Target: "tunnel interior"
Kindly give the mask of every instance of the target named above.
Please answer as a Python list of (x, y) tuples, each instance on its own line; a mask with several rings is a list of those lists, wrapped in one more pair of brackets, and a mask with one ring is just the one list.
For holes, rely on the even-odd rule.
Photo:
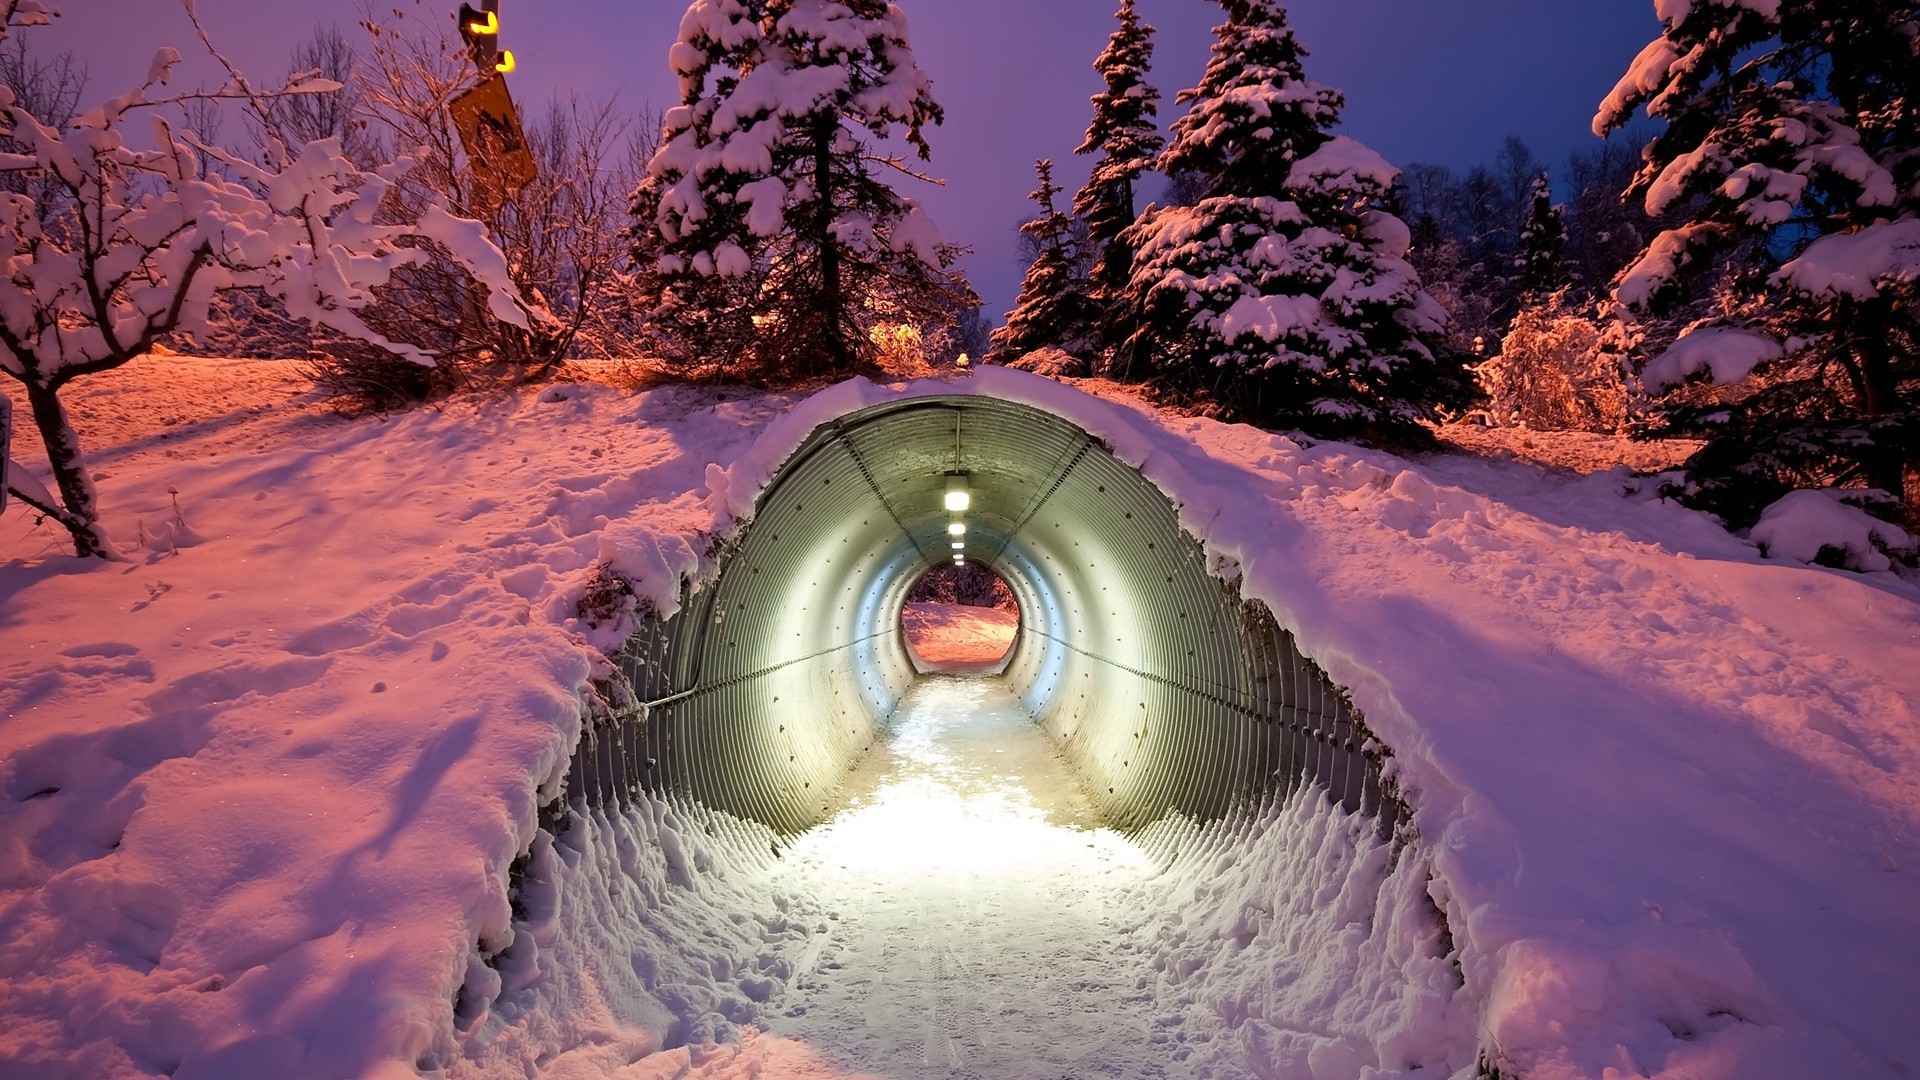
[[(983, 395), (908, 398), (853, 412), (821, 426), (791, 455), (718, 559), (718, 571), (666, 618), (645, 618), (614, 659), (618, 673), (601, 695), (612, 704), (588, 726), (569, 774), (568, 802), (606, 807), (644, 791), (676, 793), (791, 834), (815, 825), (826, 813), (841, 779), (879, 737), (917, 673), (900, 628), (902, 605), (916, 579), (957, 556), (991, 569), (1010, 585), (1022, 615), (1017, 636), (1000, 675), (1071, 764), (1110, 825), (1135, 829), (1174, 811), (1205, 820), (1277, 787), (1316, 783), (1339, 806), (1374, 814), (1384, 835), (1404, 819), (1404, 807), (1382, 783), (1383, 751), (1348, 702), (1265, 609), (1210, 572), (1200, 544), (1182, 529), (1168, 496), (1082, 428), (1040, 409)], [(954, 490), (966, 492), (964, 512), (947, 508)]]

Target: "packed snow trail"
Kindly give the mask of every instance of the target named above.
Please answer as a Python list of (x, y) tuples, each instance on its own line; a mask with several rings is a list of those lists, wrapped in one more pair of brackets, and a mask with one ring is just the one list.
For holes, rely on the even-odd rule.
[(852, 1071), (898, 1077), (1157, 1077), (1185, 1075), (1172, 1061), (1173, 1047), (1150, 1042), (1154, 1013), (1143, 982), (1149, 973), (1117, 923), (1123, 890), (1150, 877), (1155, 869), (1132, 840), (1099, 826), (1092, 805), (1039, 729), (998, 679), (934, 675), (917, 684), (903, 701), (891, 743), (875, 750), (850, 779), (839, 814), (796, 841), (782, 869), (827, 906), (832, 922), (801, 966), (782, 1014), (766, 1018), (769, 1030), (803, 1042)]

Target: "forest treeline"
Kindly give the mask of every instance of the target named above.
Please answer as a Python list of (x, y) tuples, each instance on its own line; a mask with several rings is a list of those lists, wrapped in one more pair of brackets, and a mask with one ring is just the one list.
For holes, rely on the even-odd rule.
[[(1167, 405), (1302, 434), (1419, 451), (1448, 421), (1688, 437), (1701, 443), (1673, 491), (1744, 528), (1789, 492), (1810, 488), (1889, 520), (1911, 520), (1920, 495), (1920, 382), (1913, 299), (1920, 266), (1919, 20), (1911, 4), (1819, 0), (1681, 6), (1599, 105), (1593, 144), (1554, 167), (1511, 138), (1482, 166), (1394, 165), (1340, 129), (1344, 94), (1314, 81), (1281, 2), (1225, 0), (1204, 76), (1165, 99), (1153, 80), (1154, 30), (1122, 0), (1082, 141), (1059, 152), (1090, 158), (1086, 183), (1064, 192), (1051, 159), (1035, 162), (1034, 214), (1020, 226), (1028, 267), (1018, 303), (992, 331), (950, 242), (908, 191), (932, 169), (926, 132), (945, 115), (911, 49), (903, 9), (879, 0), (692, 0), (668, 58), (681, 95), (663, 114), (580, 98), (543, 103), (523, 115), (537, 178), (516, 188), (466, 153), (447, 105), (479, 77), (450, 26), (396, 9), (308, 38), (268, 89), (237, 71), (220, 92), (170, 90), (168, 49), (138, 89), (90, 109), (92, 74), (32, 38), (51, 16), (42, 0), (0, 0), (0, 232), (15, 285), (0, 313), (0, 369), (24, 384), (56, 481), (17, 495), (68, 528), (83, 552), (111, 553), (59, 390), (154, 348), (298, 359), (345, 408), (387, 408), (456, 391), (549, 377), (576, 360), (627, 361), (638, 378), (806, 385), (856, 374), (905, 377), (949, 369), (962, 357), (1131, 384)], [(121, 134), (134, 121), (157, 124), (158, 148)]]

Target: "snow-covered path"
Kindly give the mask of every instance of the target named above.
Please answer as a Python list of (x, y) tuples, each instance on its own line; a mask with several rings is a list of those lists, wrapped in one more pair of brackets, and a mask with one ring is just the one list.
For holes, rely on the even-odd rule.
[(821, 898), (832, 914), (831, 930), (811, 942), (782, 1015), (767, 1018), (770, 1030), (805, 1043), (849, 1071), (894, 1077), (1019, 1078), (1182, 1076), (1172, 1042), (1157, 1043), (1144, 962), (1116, 923), (1122, 891), (1152, 875), (1153, 865), (1127, 837), (1099, 827), (1089, 802), (1041, 732), (997, 679), (933, 675), (918, 684), (903, 703), (891, 745), (877, 748), (850, 781), (840, 814), (797, 841), (784, 862), (796, 885)]

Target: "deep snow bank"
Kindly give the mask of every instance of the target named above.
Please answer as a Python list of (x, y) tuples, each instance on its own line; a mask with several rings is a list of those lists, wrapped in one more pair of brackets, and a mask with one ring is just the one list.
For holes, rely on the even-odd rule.
[[(900, 392), (855, 381), (802, 401), (567, 386), (348, 423), (297, 400), (269, 366), (167, 359), (77, 386), (113, 532), (139, 561), (101, 568), (46, 555), (52, 536), (11, 510), (0, 524), (0, 718), (0, 1063), (21, 1076), (380, 1075), (480, 1056), (496, 984), (475, 951), (513, 950), (505, 870), (534, 838), (535, 807), (559, 779), (602, 638), (570, 617), (587, 579), (604, 562), (668, 603), (681, 575), (701, 576), (710, 535), (731, 530), (783, 459), (817, 423)], [(1390, 746), (1492, 1063), (1524, 1076), (1873, 1076), (1920, 1068), (1920, 976), (1906, 960), (1920, 944), (1920, 663), (1920, 605), (1904, 584), (1770, 563), (1699, 516), (1635, 493), (1624, 476), (1548, 477), (1522, 466), (1443, 458), (1427, 465), (1099, 400), (1029, 375), (989, 368), (966, 380), (910, 386), (905, 393), (985, 392), (1050, 409), (1094, 432), (1170, 494), (1216, 564), (1274, 609)]]
[(303, 397), (287, 365), (155, 358), (75, 389), (79, 426), (92, 449), (110, 529), (136, 561), (107, 566), (59, 557), (53, 530), (10, 508), (0, 528), (0, 878), (0, 1072), (12, 1077), (368, 1076), (446, 1066), (457, 1056), (454, 1007), (478, 951), (509, 942), (508, 865), (533, 840), (537, 804), (555, 790), (576, 738), (596, 654), (570, 619), (591, 565), (611, 555), (666, 593), (679, 574), (697, 572), (703, 532), (716, 526), (699, 490), (704, 467), (746, 444), (779, 403), (565, 387), (357, 421), (339, 420)]

